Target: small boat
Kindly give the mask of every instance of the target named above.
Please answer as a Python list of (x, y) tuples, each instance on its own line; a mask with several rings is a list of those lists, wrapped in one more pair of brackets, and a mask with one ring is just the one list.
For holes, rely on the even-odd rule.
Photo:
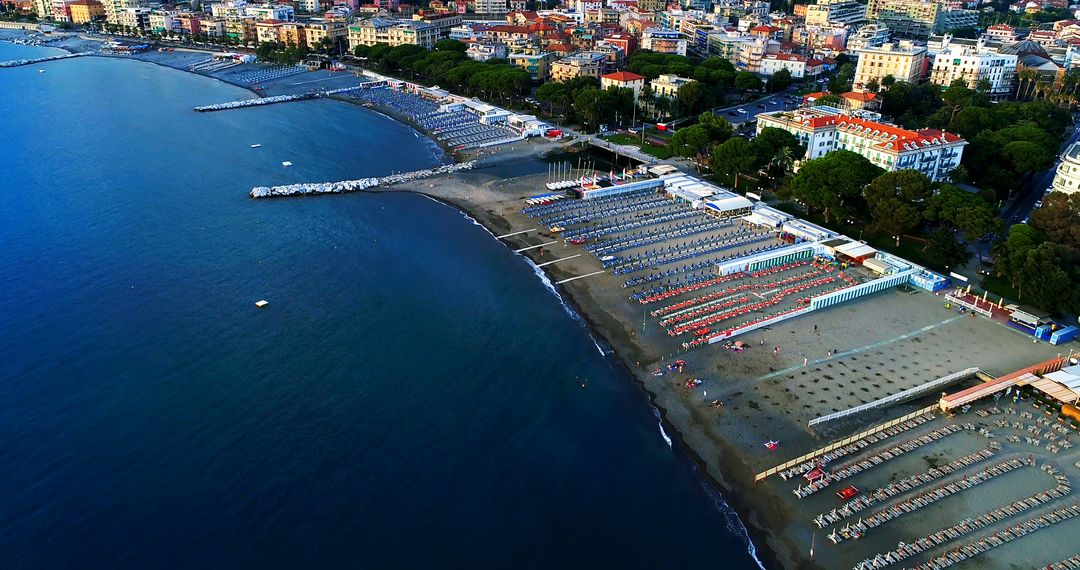
[(289, 161), (283, 161), (282, 164), (283, 167), (288, 167), (292, 166), (292, 163)]
[(251, 147), (250, 148), (254, 149), (262, 147), (261, 146), (261, 144), (253, 144), (249, 146)]
[(43, 73), (46, 71), (43, 69), (39, 69), (39, 73)]
[(260, 300), (255, 303), (256, 308), (264, 308), (264, 307), (269, 305), (269, 302), (265, 300)]

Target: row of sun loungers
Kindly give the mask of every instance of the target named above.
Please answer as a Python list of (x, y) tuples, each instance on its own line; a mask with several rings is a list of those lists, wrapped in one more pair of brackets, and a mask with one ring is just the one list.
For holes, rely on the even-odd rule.
[(952, 495), (965, 491), (1024, 466), (1030, 464), (1025, 460), (1015, 458), (991, 466), (970, 476), (966, 476), (962, 479), (920, 494), (909, 499), (892, 505), (869, 516), (853, 529), (846, 533), (841, 531), (840, 536), (847, 539), (855, 539), (860, 538), (870, 530), (885, 523), (933, 504)]
[(524, 208), (521, 212), (528, 217), (533, 218), (548, 216), (559, 212), (563, 212), (575, 210), (588, 206), (608, 204), (652, 195), (657, 193), (655, 189), (641, 189), (622, 194), (597, 198), (593, 198), (586, 201), (575, 201), (537, 206)]
[[(970, 424), (964, 426), (953, 424), (936, 429), (924, 435), (912, 439), (858, 461), (836, 469), (804, 487), (800, 486), (792, 492), (797, 498), (805, 498), (827, 487), (833, 483), (853, 476), (873, 467), (883, 464), (894, 458), (917, 449), (960, 431)], [(972, 425), (970, 429), (975, 429)]]
[(677, 224), (673, 227), (636, 232), (627, 236), (601, 242), (596, 242), (584, 246), (586, 250), (598, 255), (612, 255), (630, 249), (642, 247), (670, 239), (690, 236), (730, 226), (731, 222), (724, 222), (710, 218), (705, 220), (696, 220)]
[(308, 68), (298, 65), (289, 66), (285, 65), (267, 67), (259, 70), (243, 73), (238, 76), (238, 80), (251, 84), (255, 84), (278, 79), (306, 72)]
[(933, 467), (924, 472), (913, 475), (875, 490), (865, 495), (860, 496), (838, 508), (817, 516), (814, 521), (819, 529), (848, 518), (884, 500), (909, 492), (929, 483), (936, 481), (958, 470), (969, 467), (993, 457), (995, 448), (1000, 450), (1000, 445), (992, 443), (990, 447), (971, 454), (939, 467)]
[[(882, 568), (929, 550), (946, 545), (967, 535), (1070, 494), (1071, 488), (1066, 477), (1056, 476), (1059, 485), (1052, 489), (998, 508), (974, 519), (967, 518), (952, 526), (920, 539), (911, 544), (902, 543), (894, 550), (859, 563), (854, 566), (855, 570)], [(951, 551), (916, 567), (922, 569), (935, 569), (948, 567), (957, 562), (1054, 523), (1080, 515), (1080, 506), (1074, 504), (1056, 510), (1046, 515), (1029, 519), (983, 539)], [(960, 557), (952, 553), (963, 553)]]
[(1047, 570), (1071, 570), (1080, 569), (1080, 554), (1077, 554), (1059, 562), (1048, 565)]
[(915, 428), (935, 418), (934, 413), (927, 413), (915, 417), (896, 425), (866, 436), (844, 446), (823, 454), (821, 456), (803, 463), (779, 473), (780, 477), (784, 480), (800, 476), (818, 467), (826, 465), (836, 460)]

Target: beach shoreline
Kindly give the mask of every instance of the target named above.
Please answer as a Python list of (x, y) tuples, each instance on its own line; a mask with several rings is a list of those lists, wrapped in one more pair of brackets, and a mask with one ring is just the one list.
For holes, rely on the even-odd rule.
[[(527, 233), (499, 239), (510, 251), (522, 256), (582, 322), (594, 340), (610, 349), (610, 356), (645, 393), (650, 406), (658, 412), (661, 429), (679, 444), (675, 454), (684, 454), (707, 489), (718, 490), (746, 532), (757, 557), (768, 568), (823, 568), (806, 554), (812, 538), (804, 504), (792, 503), (789, 490), (774, 482), (754, 483), (754, 473), (832, 439), (836, 428), (808, 430), (804, 419), (781, 407), (796, 408), (779, 375), (804, 359), (796, 354), (815, 342), (808, 329), (812, 322), (828, 332), (831, 321), (850, 322), (856, 311), (869, 311), (859, 316), (867, 328), (877, 321), (866, 300), (816, 313), (814, 320), (800, 319), (775, 327), (801, 336), (791, 337), (767, 331), (743, 338), (752, 344), (785, 344), (785, 349), (803, 339), (805, 347), (787, 351), (780, 357), (763, 350), (739, 357), (717, 346), (688, 353), (690, 373), (708, 379), (708, 393), (728, 402), (726, 410), (711, 409), (670, 374), (655, 378), (649, 371), (672, 359), (663, 347), (666, 336), (654, 326), (646, 332), (640, 308), (629, 303), (611, 274), (561, 284), (557, 281), (596, 271), (600, 265), (590, 254), (538, 268), (568, 246), (564, 243), (552, 246), (548, 259), (536, 250), (516, 252), (520, 248), (533, 247), (544, 241), (563, 241), (520, 213), (523, 198), (543, 191), (545, 154), (566, 149), (563, 143), (533, 139), (467, 153), (453, 153), (402, 115), (352, 98), (329, 97), (376, 112), (420, 133), (444, 150), (444, 156), (460, 160), (479, 157), (476, 169), (361, 192), (368, 193), (405, 192), (423, 195), (455, 209), (496, 236), (532, 227)], [(227, 82), (262, 97), (260, 92), (228, 80), (159, 61), (154, 51), (146, 57), (105, 54), (101, 56), (142, 61)], [(865, 333), (858, 330), (823, 339), (847, 350)], [(783, 434), (784, 451), (774, 456), (762, 451), (761, 442)], [(866, 331), (867, 341), (896, 342), (888, 326), (876, 326), (880, 330)], [(852, 397), (836, 398), (836, 406), (851, 407), (863, 396), (852, 391)], [(914, 331), (923, 325), (907, 324), (897, 317), (890, 327)], [(817, 354), (824, 355), (825, 346), (816, 346)], [(762, 411), (759, 404), (779, 406)]]

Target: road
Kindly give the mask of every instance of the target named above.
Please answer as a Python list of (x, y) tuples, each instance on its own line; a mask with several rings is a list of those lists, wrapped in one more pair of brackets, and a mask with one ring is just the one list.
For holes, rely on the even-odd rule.
[[(741, 104), (713, 109), (713, 113), (722, 116), (735, 126), (754, 120), (756, 114), (769, 111), (786, 110), (794, 109), (803, 103), (801, 96), (795, 95), (794, 88), (789, 88), (783, 91), (752, 101)], [(790, 102), (784, 99), (789, 96), (795, 96), (795, 100)], [(747, 113), (739, 113), (738, 109), (743, 109)]]
[[(1001, 216), (1008, 227), (1018, 223), (1029, 217), (1034, 208), (1035, 203), (1043, 198), (1045, 189), (1051, 186), (1059, 161), (1050, 169), (1033, 175), (1023, 185), (1019, 194), (1009, 203), (1005, 207)], [(1060, 149), (1059, 155), (1065, 152), (1071, 144), (1080, 139), (1080, 127), (1073, 128), (1069, 136)]]

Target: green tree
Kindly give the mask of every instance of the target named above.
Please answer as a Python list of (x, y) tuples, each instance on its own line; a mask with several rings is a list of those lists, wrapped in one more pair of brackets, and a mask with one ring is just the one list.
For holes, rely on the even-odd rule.
[(815, 99), (812, 106), (828, 106), (838, 108), (842, 108), (844, 104), (842, 100), (838, 95), (828, 94)]
[(788, 69), (784, 68), (771, 75), (766, 83), (766, 90), (770, 93), (775, 93), (788, 88), (793, 81), (790, 71)]
[(760, 78), (758, 78), (755, 74), (748, 72), (737, 72), (734, 77), (734, 87), (741, 91), (757, 91), (762, 89), (764, 85)]
[(964, 264), (971, 259), (971, 254), (965, 245), (959, 242), (954, 238), (952, 230), (945, 228), (939, 228), (930, 234), (923, 248), (923, 252), (929, 261), (936, 266), (950, 269)]
[(933, 194), (933, 182), (922, 173), (911, 169), (882, 173), (865, 188), (864, 197), (870, 211), (873, 229), (881, 234), (894, 236), (898, 247), (901, 235), (916, 228), (921, 224), (923, 217), (922, 213), (926, 202)]
[(881, 173), (881, 169), (875, 166), (862, 156), (848, 150), (838, 150), (829, 153), (822, 157), (804, 162), (789, 184), (792, 195), (810, 209), (821, 209), (827, 222), (833, 219), (845, 217), (863, 204), (861, 196), (864, 187)]
[(573, 106), (574, 110), (581, 119), (588, 130), (595, 130), (599, 125), (604, 115), (603, 105), (604, 101), (603, 95), (601, 90), (594, 87), (589, 87), (582, 90), (575, 95)]
[(738, 174), (755, 174), (758, 169), (757, 159), (753, 152), (752, 145), (746, 138), (737, 136), (731, 138), (713, 149), (709, 164), (711, 172), (723, 183), (728, 186), (735, 185)]
[(465, 52), (469, 46), (460, 41), (452, 39), (442, 39), (435, 44), (434, 49), (438, 51), (448, 51)]
[(700, 113), (709, 107), (710, 99), (707, 89), (703, 84), (697, 81), (690, 81), (679, 88), (676, 98), (679, 109), (686, 114), (696, 114)]

